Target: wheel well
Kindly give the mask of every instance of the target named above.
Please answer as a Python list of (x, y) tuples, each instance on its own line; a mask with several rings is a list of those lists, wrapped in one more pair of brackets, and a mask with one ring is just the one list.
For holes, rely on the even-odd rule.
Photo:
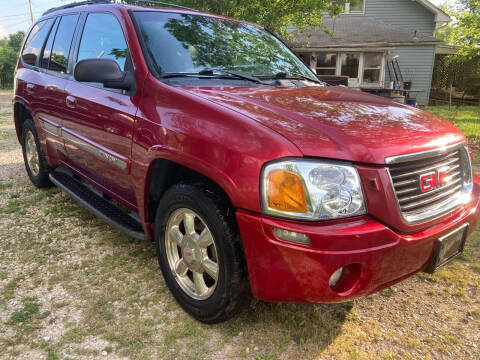
[(182, 182), (202, 182), (208, 184), (211, 188), (217, 190), (219, 195), (223, 196), (232, 209), (233, 205), (230, 199), (224, 190), (217, 184), (209, 178), (189, 168), (174, 162), (164, 159), (158, 159), (153, 162), (150, 168), (148, 184), (148, 198), (147, 202), (148, 220), (151, 224), (155, 221), (156, 211), (158, 207), (160, 200), (166, 191), (173, 185)]
[(30, 112), (23, 104), (19, 103), (15, 103), (14, 106), (14, 118), (17, 134), (17, 136), (20, 142), (22, 141), (22, 135), (23, 125), (25, 120), (31, 118), (31, 114)]

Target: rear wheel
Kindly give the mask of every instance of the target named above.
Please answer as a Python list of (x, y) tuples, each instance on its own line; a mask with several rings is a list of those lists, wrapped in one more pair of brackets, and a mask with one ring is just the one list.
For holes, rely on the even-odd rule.
[(49, 179), (49, 168), (47, 164), (40, 145), (35, 127), (33, 121), (30, 119), (26, 119), (23, 125), (22, 134), (22, 147), (25, 166), (28, 175), (32, 183), (39, 188), (48, 187), (52, 185)]
[(223, 321), (234, 315), (246, 298), (244, 288), (244, 265), (242, 248), (233, 213), (224, 200), (202, 184), (179, 184), (172, 187), (161, 200), (156, 219), (156, 243), (158, 260), (167, 284), (178, 303), (189, 313), (197, 319), (207, 323), (214, 323)]

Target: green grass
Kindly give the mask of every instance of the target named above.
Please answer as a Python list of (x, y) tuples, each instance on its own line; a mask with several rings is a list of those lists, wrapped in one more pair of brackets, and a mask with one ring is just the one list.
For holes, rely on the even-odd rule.
[(12, 313), (10, 318), (6, 324), (12, 325), (16, 325), (29, 322), (32, 317), (33, 316), (39, 313), (39, 305), (36, 299), (32, 298), (27, 298), (22, 301), (24, 306), (20, 309)]
[(449, 106), (435, 106), (433, 107), (426, 107), (426, 110), (448, 120), (453, 121), (458, 128), (471, 140), (478, 141), (480, 140), (480, 106), (466, 106), (457, 108), (453, 106), (450, 109)]

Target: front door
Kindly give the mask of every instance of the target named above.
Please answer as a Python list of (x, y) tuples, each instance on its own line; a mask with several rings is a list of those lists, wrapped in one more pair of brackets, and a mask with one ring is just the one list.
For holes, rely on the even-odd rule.
[[(62, 131), (68, 156), (69, 165), (79, 172), (103, 190), (133, 208), (136, 202), (132, 185), (129, 175), (132, 138), (136, 108), (129, 93), (119, 90), (103, 88), (102, 84), (83, 83), (72, 81), (66, 87), (66, 109), (67, 114)], [(132, 67), (128, 48), (122, 27), (116, 17), (111, 13), (89, 13), (86, 18), (77, 51), (76, 61), (95, 58), (111, 59), (116, 60), (122, 70)]]

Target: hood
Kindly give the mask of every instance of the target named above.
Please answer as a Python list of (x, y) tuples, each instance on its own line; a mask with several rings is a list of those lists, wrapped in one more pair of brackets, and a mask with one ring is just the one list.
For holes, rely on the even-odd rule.
[(305, 156), (330, 158), (365, 163), (384, 164), (386, 157), (434, 149), (443, 146), (465, 141), (464, 135), (458, 130), (450, 122), (422, 110), (396, 103), (388, 99), (341, 87), (267, 88), (263, 87), (233, 88), (198, 88), (184, 88), (199, 96), (238, 112), (253, 119), (274, 131), (282, 135), (296, 145)]

